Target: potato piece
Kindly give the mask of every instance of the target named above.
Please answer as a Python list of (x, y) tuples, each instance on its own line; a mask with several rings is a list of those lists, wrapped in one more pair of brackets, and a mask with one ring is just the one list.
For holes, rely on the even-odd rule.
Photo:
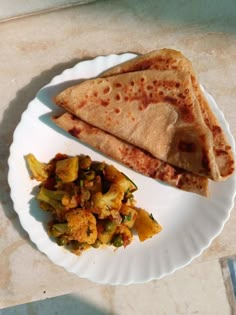
[(121, 189), (124, 193), (133, 192), (137, 190), (137, 186), (132, 182), (130, 178), (121, 172), (117, 170), (114, 166), (110, 165), (106, 165), (104, 172), (105, 177), (107, 180), (120, 186)]
[(63, 182), (65, 183), (72, 182), (77, 179), (78, 175), (79, 161), (77, 156), (74, 157), (68, 158), (61, 160), (57, 161), (56, 166), (56, 174), (59, 179)]
[(136, 230), (140, 241), (142, 242), (149, 238), (150, 238), (154, 235), (159, 233), (162, 229), (161, 225), (157, 222), (156, 221), (151, 214), (149, 214), (146, 210), (142, 209), (138, 209), (137, 213), (137, 217), (134, 225), (134, 229)]

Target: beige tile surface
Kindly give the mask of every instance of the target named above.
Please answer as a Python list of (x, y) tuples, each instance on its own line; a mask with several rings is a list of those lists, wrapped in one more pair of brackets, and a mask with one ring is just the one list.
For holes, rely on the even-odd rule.
[(227, 298), (221, 274), (221, 268), (218, 262), (211, 263), (209, 262), (189, 266), (164, 279), (153, 281), (149, 284), (137, 285), (132, 285), (127, 287), (119, 286), (115, 287), (103, 286), (96, 286), (79, 290), (69, 294), (39, 302), (30, 303), (19, 306), (13, 308), (5, 309), (2, 315), (21, 315), (29, 313), (37, 315), (52, 314), (62, 314), (66, 313), (72, 315), (78, 314), (89, 315), (128, 315), (185, 315), (189, 314), (196, 315), (232, 315), (231, 311)]
[(42, 12), (59, 9), (72, 6), (77, 4), (86, 4), (94, 1), (96, 0), (72, 0), (68, 1), (62, 0), (50, 0), (36, 1), (18, 0), (14, 0), (8, 1), (0, 0), (0, 20), (4, 21), (10, 19), (12, 19), (20, 17), (27, 15), (38, 14), (36, 13)]
[[(0, 24), (1, 47), (0, 52), (0, 89), (1, 93), (0, 116), (0, 203), (0, 308), (63, 294), (78, 290), (85, 292), (93, 292), (92, 297), (105, 288), (88, 281), (80, 279), (55, 266), (31, 244), (26, 233), (22, 229), (9, 196), (9, 188), (7, 184), (7, 159), (14, 129), (18, 123), (21, 115), (37, 91), (57, 74), (81, 60), (99, 55), (129, 51), (141, 53), (161, 47), (172, 47), (180, 50), (191, 59), (204, 85), (215, 98), (230, 124), (233, 135), (236, 136), (236, 113), (234, 109), (236, 85), (236, 21), (233, 1), (225, 1), (223, 10), (220, 0), (215, 7), (210, 2), (207, 11), (203, 1), (185, 1), (177, 7), (177, 1), (171, 1), (167, 4), (154, 0), (146, 2), (140, 1), (122, 0), (124, 1), (106, 1), (26, 18)], [(180, 271), (171, 277), (149, 284), (117, 289), (116, 293), (118, 301), (129, 292), (135, 298), (137, 294), (145, 297), (142, 305), (140, 297), (135, 300), (143, 311), (149, 300), (147, 292), (155, 293), (166, 306), (168, 295), (178, 297), (178, 308), (173, 303), (167, 306), (169, 311), (175, 308), (176, 314), (186, 314), (186, 310), (191, 314), (198, 310), (201, 314), (211, 314), (208, 305), (204, 313), (205, 301), (200, 293), (208, 291), (212, 299), (216, 297), (216, 305), (221, 301), (224, 312), (215, 314), (228, 314), (228, 305), (224, 293), (224, 288), (219, 267), (217, 261), (219, 257), (235, 254), (236, 250), (236, 213), (234, 208), (229, 221), (221, 234), (203, 254), (191, 266)], [(184, 290), (181, 280), (185, 283), (188, 278), (189, 294), (185, 297), (180, 293)], [(114, 294), (113, 288), (107, 287), (107, 294)], [(128, 309), (132, 311), (131, 301), (127, 301)], [(125, 314), (125, 308), (120, 310)], [(163, 305), (163, 315), (165, 310)]]
[(152, 315), (159, 314), (163, 315), (176, 314), (223, 315), (231, 315), (222, 277), (221, 270), (219, 263), (215, 261), (188, 266), (183, 270), (177, 271), (176, 273), (161, 280), (154, 281), (147, 285), (137, 285), (126, 288), (116, 288), (114, 298), (114, 309), (119, 315), (132, 314)]

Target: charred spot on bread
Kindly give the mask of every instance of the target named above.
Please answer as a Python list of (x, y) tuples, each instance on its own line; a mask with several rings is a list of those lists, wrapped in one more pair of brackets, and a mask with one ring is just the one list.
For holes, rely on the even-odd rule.
[(189, 152), (193, 153), (196, 152), (197, 148), (196, 144), (193, 142), (180, 141), (178, 145), (179, 150), (183, 152)]

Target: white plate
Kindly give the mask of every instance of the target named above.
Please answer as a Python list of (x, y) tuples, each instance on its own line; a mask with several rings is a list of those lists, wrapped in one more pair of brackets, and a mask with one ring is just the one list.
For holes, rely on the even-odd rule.
[[(14, 203), (14, 207), (19, 216), (22, 225), (38, 248), (50, 258), (54, 263), (63, 267), (69, 271), (98, 283), (111, 284), (121, 284), (142, 283), (165, 276), (188, 264), (211, 244), (212, 240), (221, 232), (233, 206), (236, 184), (235, 174), (226, 181), (221, 183), (210, 183), (211, 197), (207, 199), (198, 195), (177, 190), (154, 180), (141, 175), (107, 158), (86, 146), (59, 129), (50, 122), (51, 112), (57, 110), (51, 100), (56, 93), (79, 80), (96, 76), (107, 68), (134, 57), (133, 53), (98, 57), (93, 60), (81, 62), (71, 69), (65, 70), (62, 74), (57, 76), (46, 86), (39, 91), (34, 100), (30, 103), (14, 133), (14, 140), (10, 150), (9, 165), (9, 182), (11, 189), (11, 196)], [(38, 183), (30, 179), (23, 156), (32, 152), (39, 160), (47, 162), (58, 152), (70, 154), (88, 154), (95, 160), (104, 160), (115, 165), (129, 176), (138, 185), (139, 189), (135, 194), (138, 205), (147, 209), (163, 225), (163, 231), (153, 238), (142, 243), (136, 237), (130, 246), (114, 251), (113, 247), (102, 249), (90, 249), (86, 251), (79, 257), (56, 245), (47, 235), (44, 224), (49, 219), (47, 214), (40, 210), (32, 194), (32, 190)], [(212, 107), (227, 135), (234, 150), (234, 141), (225, 118), (212, 97), (205, 92)]]

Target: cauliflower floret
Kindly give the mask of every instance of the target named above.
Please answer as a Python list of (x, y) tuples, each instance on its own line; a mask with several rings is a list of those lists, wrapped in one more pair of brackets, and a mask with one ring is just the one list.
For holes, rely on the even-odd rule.
[(95, 216), (88, 210), (84, 209), (77, 209), (75, 210), (69, 211), (66, 215), (66, 219), (68, 223), (69, 231), (68, 238), (71, 240), (76, 240), (81, 243), (85, 243), (92, 244), (96, 241), (97, 237), (97, 233), (96, 220)]
[(118, 185), (114, 184), (112, 184), (109, 190), (104, 195), (100, 192), (95, 193), (92, 198), (92, 211), (97, 214), (100, 219), (102, 219), (112, 215), (111, 211), (113, 210), (115, 211), (119, 211), (121, 207), (124, 194), (120, 189)]
[(41, 182), (45, 181), (48, 177), (49, 166), (45, 163), (39, 162), (33, 154), (28, 154), (25, 156), (27, 164), (31, 172), (32, 176), (32, 178), (36, 179), (36, 180)]

